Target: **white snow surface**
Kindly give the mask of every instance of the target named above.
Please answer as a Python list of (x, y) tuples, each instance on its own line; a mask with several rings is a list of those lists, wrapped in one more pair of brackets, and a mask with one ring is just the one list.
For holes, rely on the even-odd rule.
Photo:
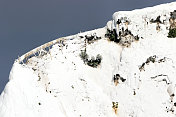
[[(176, 76), (176, 38), (167, 38), (168, 32), (170, 12), (176, 11), (176, 2), (143, 9), (131, 11), (122, 11), (114, 13), (112, 21), (109, 21), (106, 27), (82, 33), (67, 37), (63, 43), (55, 43), (49, 51), (47, 52), (43, 50), (43, 54), (39, 56), (35, 56), (29, 59), (27, 63), (20, 64), (18, 60), (15, 61), (9, 76), (9, 81), (6, 86), (0, 97), (0, 117), (176, 117), (176, 109), (174, 105), (176, 98), (171, 94), (175, 94)], [(126, 27), (123, 23), (118, 27), (115, 23), (118, 19), (126, 17), (130, 23), (127, 28), (135, 35), (139, 35), (139, 41), (132, 42), (131, 46), (127, 47), (123, 47), (116, 43), (108, 40), (105, 36), (107, 28), (114, 29), (118, 32), (122, 27)], [(84, 64), (79, 55), (85, 48), (85, 38), (80, 38), (80, 36), (90, 35), (95, 33), (102, 38), (89, 44), (87, 42), (86, 47), (87, 53), (90, 57), (99, 54), (102, 56), (102, 62), (96, 69)], [(160, 25), (160, 31), (156, 30), (156, 23), (150, 23), (150, 19), (156, 19), (160, 14), (161, 20), (166, 22)], [(152, 63), (146, 64), (143, 70), (139, 71), (139, 67), (150, 57), (156, 55), (156, 62)], [(115, 86), (113, 79), (114, 74), (118, 74), (127, 80), (124, 82), (120, 82)], [(112, 107), (112, 102), (118, 102), (117, 114)], [(163, 63), (158, 61), (164, 59)]]

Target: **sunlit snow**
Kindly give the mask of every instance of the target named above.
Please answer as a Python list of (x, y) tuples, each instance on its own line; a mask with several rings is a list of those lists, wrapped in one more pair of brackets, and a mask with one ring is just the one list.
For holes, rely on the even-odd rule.
[[(176, 117), (176, 100), (175, 96), (176, 74), (176, 38), (168, 38), (170, 12), (176, 11), (176, 2), (143, 9), (131, 11), (122, 11), (114, 13), (112, 21), (108, 22), (106, 27), (62, 38), (62, 41), (55, 40), (49, 43), (50, 48), (47, 50), (41, 50), (45, 47), (49, 47), (44, 45), (37, 48), (19, 58), (15, 61), (9, 76), (9, 81), (6, 86), (0, 97), (0, 117)], [(126, 47), (109, 40), (105, 36), (107, 29), (113, 30), (114, 28), (118, 34), (122, 28), (130, 30), (133, 35), (139, 35), (139, 41), (132, 42), (130, 46)], [(99, 54), (102, 56), (101, 64), (95, 68), (86, 65), (80, 57), (81, 50), (85, 50), (90, 57)], [(89, 43), (85, 43), (85, 35), (95, 35), (102, 38)], [(124, 82), (120, 81), (115, 85), (113, 78), (117, 74), (126, 79)], [(161, 16), (160, 20), (164, 23), (160, 24), (150, 22), (151, 19), (155, 19), (159, 16)], [(119, 20), (117, 19), (128, 20), (128, 24), (122, 22), (119, 26), (115, 23)], [(113, 102), (119, 103), (115, 111), (113, 107)], [(152, 58), (156, 61), (145, 63), (145, 62)], [(29, 57), (32, 52), (33, 56)], [(27, 56), (28, 60), (24, 61)], [(156, 28), (159, 25), (159, 29)]]

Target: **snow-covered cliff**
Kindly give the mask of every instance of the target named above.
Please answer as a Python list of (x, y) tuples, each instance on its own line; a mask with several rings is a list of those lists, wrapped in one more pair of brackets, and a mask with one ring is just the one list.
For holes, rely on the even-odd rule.
[(108, 22), (106, 27), (58, 39), (43, 45), (27, 53), (19, 58), (15, 61), (9, 76), (9, 81), (6, 86), (0, 97), (0, 117), (176, 117), (176, 99), (175, 95), (176, 77), (176, 38), (168, 38), (169, 31), (176, 28), (176, 2), (173, 3), (165, 4), (149, 8), (131, 11), (122, 11), (114, 13), (112, 21)]

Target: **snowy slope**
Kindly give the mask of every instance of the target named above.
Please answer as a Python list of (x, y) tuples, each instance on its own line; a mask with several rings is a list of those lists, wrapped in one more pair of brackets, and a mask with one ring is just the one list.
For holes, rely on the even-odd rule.
[[(174, 105), (176, 101), (175, 95), (176, 75), (176, 38), (167, 38), (170, 26), (170, 12), (176, 11), (176, 2), (171, 3), (143, 9), (131, 11), (122, 11), (114, 13), (112, 21), (108, 22), (106, 27), (58, 39), (43, 45), (27, 53), (15, 61), (9, 76), (9, 81), (6, 86), (0, 97), (0, 117), (176, 117), (176, 108)], [(129, 36), (132, 40), (127, 48), (124, 40), (119, 43), (111, 41), (105, 36), (107, 29), (111, 30), (115, 30), (117, 34), (123, 30), (129, 29), (133, 35), (139, 37), (139, 41), (134, 41), (132, 36)], [(81, 51), (85, 51), (85, 48), (90, 60), (91, 55), (95, 57), (99, 53), (102, 57), (101, 64), (97, 67), (93, 68), (84, 63), (80, 56)], [(88, 42), (86, 40), (86, 36), (95, 35), (102, 38)], [(120, 81), (114, 82), (113, 76), (118, 74), (126, 80), (124, 82)], [(159, 15), (161, 23), (155, 22), (151, 22), (151, 19), (155, 20)], [(113, 102), (118, 103), (118, 108), (113, 108)], [(120, 19), (122, 23), (117, 24), (118, 19)], [(130, 39), (126, 37), (122, 37), (125, 39)], [(148, 60), (155, 60), (153, 61), (147, 61)]]

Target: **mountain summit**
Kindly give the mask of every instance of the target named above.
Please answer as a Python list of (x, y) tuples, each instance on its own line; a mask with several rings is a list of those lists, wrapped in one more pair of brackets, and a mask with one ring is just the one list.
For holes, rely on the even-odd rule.
[(9, 81), (6, 86), (0, 97), (0, 117), (176, 117), (176, 90), (175, 92), (176, 81), (176, 2), (165, 4), (143, 9), (130, 11), (120, 11), (113, 14), (112, 20), (108, 22), (106, 26), (102, 28), (54, 40), (34, 49), (15, 60), (9, 76)]

